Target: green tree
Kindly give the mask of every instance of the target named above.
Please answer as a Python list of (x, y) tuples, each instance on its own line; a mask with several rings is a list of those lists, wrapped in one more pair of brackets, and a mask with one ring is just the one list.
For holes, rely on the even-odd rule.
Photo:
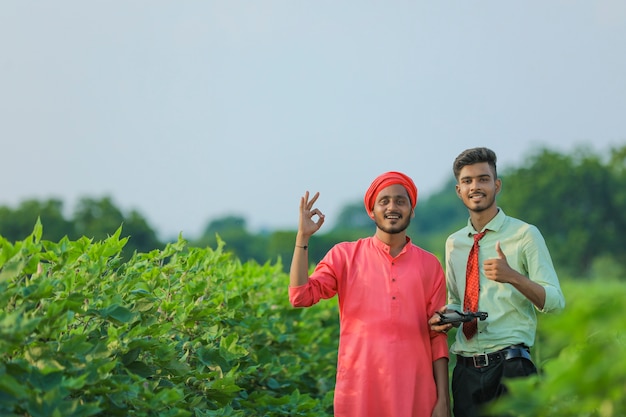
[(97, 240), (103, 240), (115, 232), (124, 221), (124, 217), (120, 209), (116, 207), (110, 197), (105, 197), (98, 199), (85, 197), (80, 199), (75, 209), (73, 219), (76, 231), (79, 236), (85, 236)]
[[(616, 263), (623, 266), (626, 265), (626, 218), (623, 214), (626, 209), (626, 146), (612, 150), (609, 162), (609, 168), (614, 181), (611, 192), (614, 210), (610, 218), (615, 230), (615, 237), (618, 241), (615, 245), (614, 249), (621, 249), (615, 256)], [(626, 269), (622, 271), (626, 273)]]
[[(503, 176), (503, 188), (498, 200), (508, 215), (520, 218), (539, 227), (545, 237), (555, 262), (577, 276), (582, 276), (587, 273), (596, 257), (609, 254), (620, 258), (624, 256), (624, 236), (626, 232), (621, 214), (626, 208), (623, 191), (626, 187), (626, 177), (623, 173), (624, 149), (614, 152), (613, 167), (606, 166), (600, 157), (584, 148), (579, 148), (569, 156), (547, 149), (542, 149), (527, 159), (524, 166), (509, 170)], [(621, 154), (621, 170), (618, 168)]]
[(13, 209), (6, 207), (0, 207), (0, 234), (8, 240), (13, 241), (22, 240), (32, 232), (33, 226), (39, 218), (46, 227), (43, 233), (43, 239), (55, 241), (60, 239), (65, 236), (75, 237), (74, 226), (72, 222), (64, 218), (63, 211), (63, 203), (57, 199), (52, 199), (41, 201), (30, 199), (22, 202), (17, 208)]
[(74, 213), (73, 222), (76, 237), (84, 236), (96, 240), (102, 240), (115, 233), (118, 228), (122, 225), (122, 236), (131, 237), (124, 249), (125, 256), (130, 256), (134, 251), (145, 252), (164, 246), (158, 239), (155, 232), (148, 224), (145, 218), (135, 210), (131, 211), (127, 217), (120, 210), (109, 196), (98, 199), (85, 197), (80, 199)]
[(267, 238), (264, 234), (254, 235), (247, 230), (246, 220), (240, 216), (226, 216), (210, 221), (202, 235), (194, 244), (198, 246), (216, 248), (221, 240), (225, 243), (225, 250), (235, 255), (240, 259), (245, 261), (252, 260), (262, 263), (269, 259), (276, 258), (275, 254), (270, 255), (267, 250)]
[(468, 211), (456, 194), (455, 190), (456, 180), (452, 177), (444, 186), (441, 190), (435, 193), (428, 198), (419, 200), (416, 209), (415, 223), (417, 232), (421, 234), (437, 234), (442, 233), (449, 234), (466, 224), (468, 217)]
[(150, 250), (162, 248), (164, 244), (159, 239), (154, 229), (150, 227), (146, 219), (136, 210), (132, 210), (125, 217), (122, 226), (122, 231), (124, 236), (129, 236), (129, 240), (124, 250), (130, 253), (135, 251), (144, 252), (149, 252)]
[(337, 218), (337, 221), (331, 232), (336, 233), (344, 233), (349, 236), (360, 237), (370, 235), (374, 229), (374, 224), (372, 220), (368, 215), (362, 201), (356, 201), (356, 202), (345, 205), (340, 212)]
[(63, 213), (63, 204), (60, 200), (52, 199), (44, 201), (32, 200), (26, 200), (14, 209), (7, 207), (0, 207), (0, 235), (10, 241), (19, 241), (30, 234), (35, 223), (39, 218), (43, 226), (42, 239), (50, 241), (57, 241), (65, 237), (76, 239), (83, 236), (97, 240), (101, 240), (115, 233), (119, 226), (123, 227), (123, 237), (131, 237), (124, 249), (125, 255), (130, 255), (135, 251), (146, 252), (163, 246), (156, 234), (142, 215), (133, 209), (127, 216), (114, 205), (110, 197), (100, 199), (84, 198), (80, 200), (71, 219), (67, 219)]

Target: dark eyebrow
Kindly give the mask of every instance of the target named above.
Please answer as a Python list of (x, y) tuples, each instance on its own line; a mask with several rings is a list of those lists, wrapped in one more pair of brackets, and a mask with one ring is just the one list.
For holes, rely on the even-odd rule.
[(480, 174), (482, 175), (473, 176), (475, 177), (469, 176), (465, 176), (460, 178), (461, 181), (474, 178), (483, 178), (488, 177), (486, 178), (491, 178), (491, 175), (489, 174)]

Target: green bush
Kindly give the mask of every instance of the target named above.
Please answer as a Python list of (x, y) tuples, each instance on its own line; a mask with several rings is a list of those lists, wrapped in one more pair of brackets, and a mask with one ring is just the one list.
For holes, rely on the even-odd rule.
[(626, 416), (626, 335), (626, 321), (624, 317), (624, 301), (626, 297), (626, 284), (622, 281), (597, 279), (592, 281), (567, 282), (563, 287), (567, 305), (563, 313), (556, 315), (542, 315), (539, 319), (538, 339), (534, 355), (542, 372), (535, 377), (512, 380), (508, 382), (511, 394), (496, 403), (493, 411), (506, 412), (514, 416), (543, 417), (617, 417)]
[[(120, 253), (126, 242), (120, 231), (98, 243), (85, 238), (55, 242), (41, 241), (42, 227), (38, 222), (31, 236), (14, 244), (0, 237), (0, 415), (41, 417), (118, 416), (269, 416), (331, 416), (338, 334), (336, 298), (309, 309), (292, 309), (287, 300), (288, 277), (280, 264), (243, 263), (223, 251), (221, 240), (215, 249), (190, 247), (182, 238), (160, 250), (135, 254), (126, 262)], [(532, 354), (542, 372), (536, 377), (508, 381), (511, 394), (494, 404), (494, 410), (516, 416), (566, 416), (614, 417), (626, 415), (626, 321), (622, 318), (626, 287), (623, 281), (600, 279), (592, 281), (569, 281), (562, 283), (568, 306), (560, 315), (540, 315), (537, 342)]]
[(222, 251), (223, 241), (214, 249), (189, 248), (182, 238), (161, 250), (137, 254), (124, 263), (120, 254), (127, 239), (120, 239), (120, 230), (100, 243), (84, 238), (72, 241), (65, 238), (57, 243), (41, 240), (42, 226), (38, 222), (31, 237), (13, 244), (0, 237), (0, 415), (7, 416), (303, 416), (324, 416), (331, 412), (337, 337), (336, 305), (326, 304), (326, 308), (294, 309), (288, 303), (287, 291), (288, 279), (280, 265), (242, 263)]

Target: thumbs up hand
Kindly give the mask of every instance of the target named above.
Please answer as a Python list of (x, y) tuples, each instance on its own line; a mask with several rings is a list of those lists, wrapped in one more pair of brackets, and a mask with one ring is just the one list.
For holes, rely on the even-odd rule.
[(506, 262), (506, 257), (502, 250), (501, 251), (500, 241), (497, 241), (495, 247), (499, 259), (504, 259)]
[(506, 257), (500, 246), (500, 242), (498, 241), (495, 246), (497, 257), (488, 259), (483, 262), (483, 269), (486, 277), (491, 280), (502, 283), (511, 283), (515, 278), (518, 275), (516, 271), (512, 269), (509, 265)]

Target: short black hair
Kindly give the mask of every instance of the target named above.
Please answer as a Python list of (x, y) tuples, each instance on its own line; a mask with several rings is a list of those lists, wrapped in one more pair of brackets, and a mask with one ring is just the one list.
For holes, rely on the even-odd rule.
[(495, 152), (488, 148), (484, 147), (473, 148), (467, 149), (458, 155), (453, 164), (453, 172), (456, 179), (458, 180), (462, 168), (468, 165), (472, 165), (476, 163), (487, 162), (493, 170), (494, 174), (494, 178), (497, 178), (497, 170), (496, 166), (497, 158)]

